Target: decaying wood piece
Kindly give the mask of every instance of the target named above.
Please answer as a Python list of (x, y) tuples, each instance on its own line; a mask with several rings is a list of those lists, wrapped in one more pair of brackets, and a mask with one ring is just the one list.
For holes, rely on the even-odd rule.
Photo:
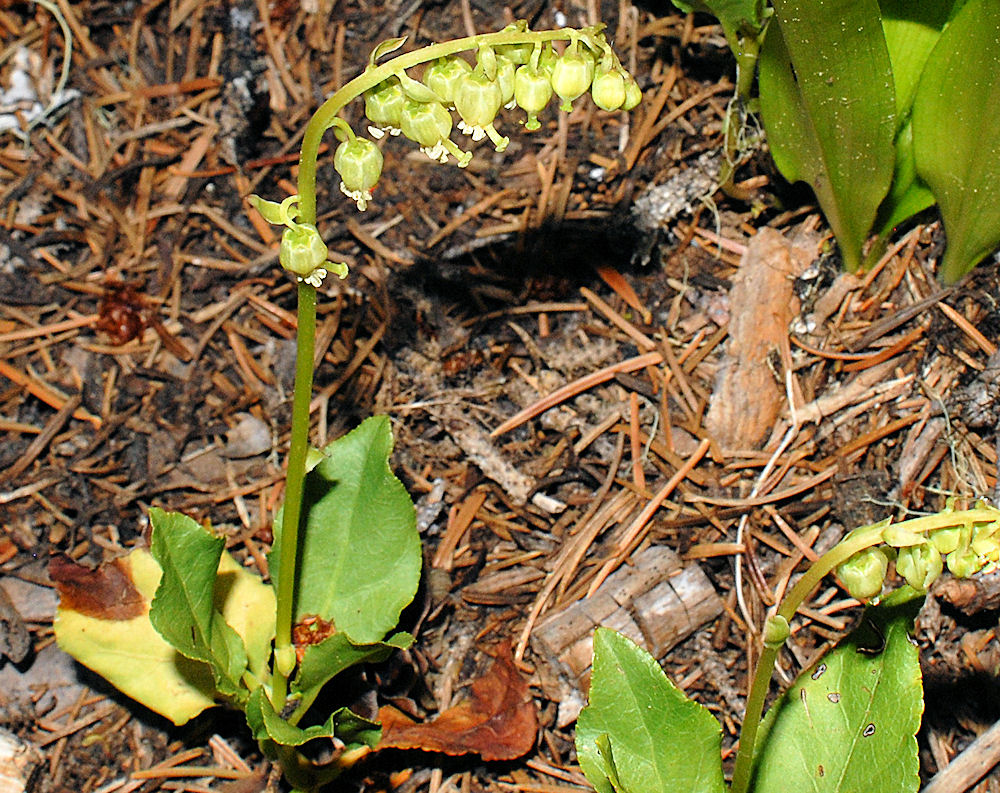
[(39, 750), (33, 745), (22, 740), (9, 731), (0, 729), (0, 793), (28, 793), (33, 787), (33, 782), (43, 759)]
[(966, 579), (961, 579), (945, 576), (938, 580), (933, 589), (933, 595), (968, 615), (972, 615), (984, 611), (996, 609), (1000, 604), (1000, 570)]
[(798, 315), (800, 306), (792, 284), (816, 257), (816, 244), (787, 238), (776, 230), (765, 227), (750, 241), (729, 293), (730, 307), (729, 338), (725, 354), (721, 360), (705, 424), (710, 435), (725, 448), (754, 448), (767, 438), (780, 414), (784, 401), (784, 389), (768, 361), (769, 356), (786, 342), (789, 324)]
[(532, 633), (533, 648), (549, 662), (538, 666), (539, 676), (546, 695), (559, 703), (558, 724), (562, 727), (574, 721), (585, 703), (592, 658), (594, 629), (599, 626), (611, 628), (627, 636), (659, 659), (672, 648), (722, 612), (722, 602), (705, 574), (697, 564), (683, 565), (678, 554), (663, 546), (652, 546), (633, 556), (631, 565), (618, 569), (590, 598), (578, 601), (542, 620)]

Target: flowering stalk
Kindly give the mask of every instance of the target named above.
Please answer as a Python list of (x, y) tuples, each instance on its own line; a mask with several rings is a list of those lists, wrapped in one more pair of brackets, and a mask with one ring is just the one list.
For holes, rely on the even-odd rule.
[[(730, 793), (747, 793), (751, 779), (756, 738), (778, 651), (790, 634), (790, 622), (799, 607), (827, 574), (836, 570), (851, 595), (866, 600), (881, 593), (886, 571), (884, 560), (898, 553), (897, 570), (916, 589), (927, 590), (943, 569), (941, 554), (945, 554), (949, 570), (960, 578), (992, 569), (1000, 562), (1000, 509), (979, 503), (974, 509), (958, 511), (952, 509), (895, 524), (885, 521), (856, 529), (814, 563), (787, 594), (765, 625), (763, 646), (749, 694), (741, 730)], [(924, 553), (914, 559), (908, 549), (921, 549)]]
[[(360, 212), (365, 210), (382, 171), (383, 157), (375, 142), (359, 137), (338, 114), (351, 101), (364, 94), (373, 137), (401, 133), (418, 143), (431, 158), (444, 163), (452, 155), (461, 168), (472, 158), (450, 139), (453, 107), (461, 118), (459, 128), (477, 141), (488, 136), (497, 151), (504, 151), (509, 140), (497, 133), (493, 122), (501, 106), (521, 105), (528, 115), (525, 125), (529, 130), (538, 128), (537, 115), (555, 90), (565, 111), (574, 99), (591, 89), (597, 106), (607, 110), (632, 109), (642, 98), (634, 78), (625, 71), (598, 26), (578, 30), (530, 31), (523, 20), (495, 33), (467, 37), (422, 48), (377, 65), (377, 59), (401, 47), (405, 39), (386, 40), (372, 51), (367, 70), (340, 89), (318, 108), (306, 126), (300, 156), (297, 194), (278, 204), (251, 195), (250, 201), (269, 222), (284, 225), (280, 255), (281, 265), (298, 276), (298, 329), (292, 423), (284, 507), (279, 536), (280, 564), (275, 576), (277, 605), (274, 672), (270, 702), (279, 714), (287, 704), (288, 680), (295, 668), (295, 649), (292, 642), (295, 582), (308, 442), (309, 410), (312, 386), (316, 303), (316, 290), (330, 270), (345, 278), (347, 266), (327, 261), (328, 250), (316, 227), (316, 173), (322, 136), (331, 127), (340, 143), (334, 154), (334, 166), (342, 178), (341, 191), (355, 201)], [(408, 76), (405, 69), (434, 61), (424, 75), (426, 85)], [(455, 55), (466, 50), (477, 51), (477, 64), (474, 69)], [(557, 58), (551, 49), (551, 41), (571, 41), (565, 55)], [(537, 84), (541, 76), (550, 83), (547, 91)], [(524, 71), (517, 80), (518, 65)]]

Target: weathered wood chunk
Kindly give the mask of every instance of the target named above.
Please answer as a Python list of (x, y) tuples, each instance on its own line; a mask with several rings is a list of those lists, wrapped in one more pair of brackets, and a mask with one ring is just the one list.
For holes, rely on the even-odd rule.
[(539, 666), (538, 672), (545, 695), (559, 703), (558, 725), (564, 726), (574, 721), (585, 703), (593, 651), (593, 634), (596, 627), (604, 626), (622, 633), (659, 659), (672, 648), (722, 612), (722, 602), (705, 574), (696, 563), (683, 566), (679, 556), (667, 547), (652, 546), (634, 556), (631, 564), (621, 568), (608, 578), (591, 598), (578, 601), (549, 615), (537, 625), (532, 634), (533, 648), (549, 662)]

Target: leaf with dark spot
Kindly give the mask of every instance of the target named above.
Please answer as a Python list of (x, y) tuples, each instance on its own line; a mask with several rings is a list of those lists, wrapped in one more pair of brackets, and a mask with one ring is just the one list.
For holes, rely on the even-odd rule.
[(120, 621), (138, 617), (146, 611), (148, 605), (133, 583), (130, 572), (119, 558), (93, 569), (78, 564), (66, 555), (60, 554), (52, 557), (49, 563), (49, 573), (60, 596), (61, 607), (92, 618)]
[(382, 708), (378, 714), (384, 732), (378, 748), (420, 749), (454, 755), (477, 753), (486, 761), (508, 760), (522, 756), (534, 746), (538, 726), (536, 708), (530, 697), (527, 683), (514, 665), (509, 643), (499, 646), (493, 665), (483, 676), (473, 681), (470, 687), (470, 697), (426, 723), (416, 723), (396, 709), (388, 706)]

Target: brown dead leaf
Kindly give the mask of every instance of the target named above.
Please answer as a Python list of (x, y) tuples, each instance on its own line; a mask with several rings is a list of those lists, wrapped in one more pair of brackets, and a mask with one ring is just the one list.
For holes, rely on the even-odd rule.
[(534, 745), (538, 727), (536, 708), (529, 694), (527, 683), (513, 663), (510, 644), (506, 642), (500, 646), (490, 669), (470, 685), (470, 698), (447, 710), (429, 722), (417, 723), (392, 706), (381, 707), (378, 717), (382, 724), (382, 738), (378, 748), (420, 749), (454, 755), (477, 753), (486, 761), (510, 760), (526, 754)]
[(66, 555), (59, 554), (52, 557), (49, 562), (49, 574), (60, 596), (61, 608), (71, 610), (92, 618), (121, 621), (136, 618), (147, 610), (147, 602), (133, 584), (129, 567), (123, 559), (116, 559), (93, 569), (78, 564)]

